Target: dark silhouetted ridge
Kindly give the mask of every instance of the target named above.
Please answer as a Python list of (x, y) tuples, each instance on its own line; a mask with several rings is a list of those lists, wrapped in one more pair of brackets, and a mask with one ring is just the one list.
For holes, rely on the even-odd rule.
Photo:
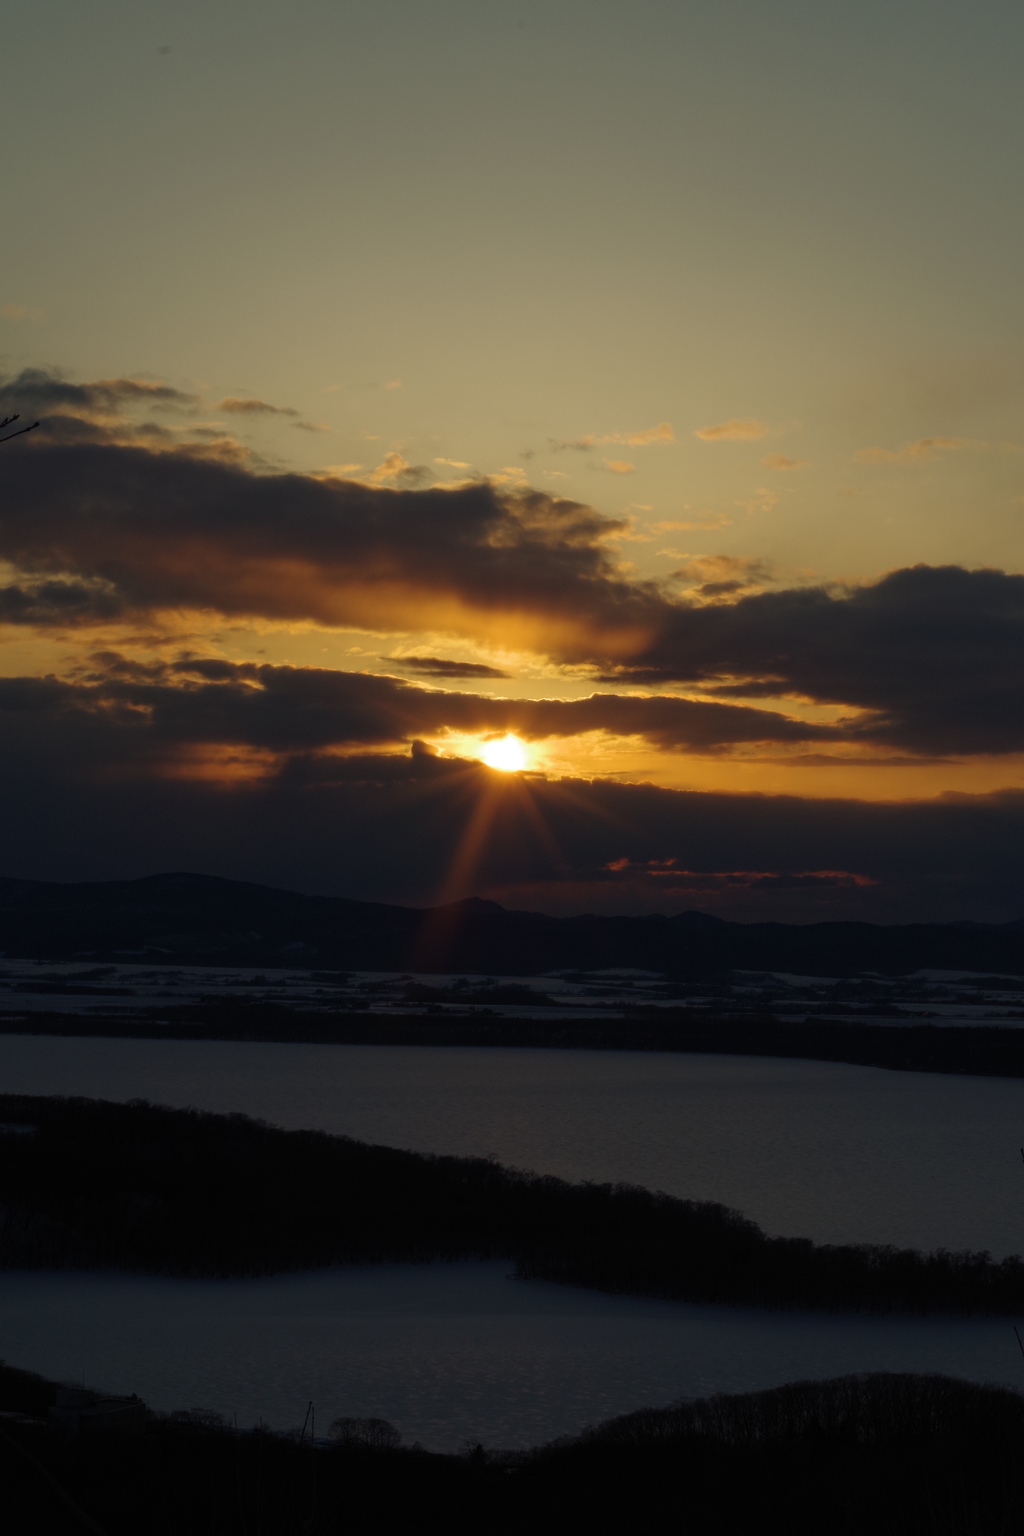
[(1019, 1531), (1024, 1485), (1020, 1446), (1024, 1423), (1024, 1400), (1012, 1391), (934, 1376), (880, 1374), (792, 1384), (766, 1391), (646, 1409), (533, 1450), (488, 1452), (477, 1445), (454, 1457), (404, 1445), (384, 1421), (342, 1419), (351, 1432), (311, 1444), (309, 1433), (235, 1429), (210, 1410), (148, 1415), (143, 1433), (59, 1435), (48, 1429), (45, 1416), (58, 1385), (0, 1365), (0, 1467), (6, 1528), (39, 1536), (98, 1530), (110, 1536), (166, 1531), (171, 1536), (289, 1536), (351, 1532), (374, 1536), (424, 1530), (504, 1536), (677, 1531), (689, 1535), (821, 1536), (821, 1532), (870, 1533), (874, 1536), (966, 1536)]
[(275, 967), (305, 964), (345, 969), (527, 975), (556, 970), (611, 968), (649, 969), (678, 977), (710, 976), (738, 969), (775, 970), (808, 975), (842, 976), (868, 971), (901, 975), (923, 968), (1024, 974), (1024, 921), (999, 925), (967, 924), (884, 926), (846, 922), (803, 925), (730, 923), (699, 912), (636, 917), (587, 915), (558, 919), (544, 914), (506, 910), (494, 902), (471, 899), (444, 907), (421, 909), (297, 893), (195, 874), (171, 873), (134, 881), (66, 884), (0, 879), (0, 950), (9, 957), (108, 960), (138, 958), (196, 964), (231, 964)]

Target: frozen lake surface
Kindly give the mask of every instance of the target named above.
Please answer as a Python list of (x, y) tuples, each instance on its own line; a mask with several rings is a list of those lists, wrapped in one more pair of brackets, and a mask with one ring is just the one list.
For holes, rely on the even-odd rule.
[(624, 1180), (684, 1197), (717, 1200), (743, 1211), (773, 1234), (808, 1236), (820, 1241), (869, 1241), (924, 1248), (987, 1248), (997, 1256), (1024, 1251), (1024, 1081), (912, 1073), (816, 1062), (638, 1052), (384, 1046), (352, 1046), (0, 1036), (0, 1091), (71, 1094), (245, 1112), (285, 1127), (308, 1127), (415, 1150), (493, 1156), (501, 1162), (571, 1179)]
[(381, 1416), (395, 1424), (406, 1440), (439, 1450), (460, 1450), (468, 1441), (502, 1449), (536, 1444), (632, 1409), (720, 1391), (754, 1390), (795, 1380), (874, 1370), (934, 1371), (1020, 1388), (1024, 1369), (1009, 1320), (908, 1319), (763, 1312), (619, 1297), (509, 1278), (507, 1264), (350, 1267), (248, 1281), (201, 1281), (104, 1274), (0, 1273), (0, 1357), (58, 1379), (78, 1378), (116, 1392), (137, 1392), (156, 1409), (213, 1408), (247, 1429), (261, 1420), (278, 1430), (300, 1426), (312, 1398), (318, 1434), (338, 1415)]

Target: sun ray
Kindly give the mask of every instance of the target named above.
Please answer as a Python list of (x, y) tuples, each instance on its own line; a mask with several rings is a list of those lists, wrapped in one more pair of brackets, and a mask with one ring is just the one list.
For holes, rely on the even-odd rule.
[(481, 775), (475, 801), (465, 826), (459, 838), (451, 861), (438, 896), (438, 904), (444, 905), (457, 900), (465, 894), (494, 819), (498, 812), (506, 786), (489, 775)]

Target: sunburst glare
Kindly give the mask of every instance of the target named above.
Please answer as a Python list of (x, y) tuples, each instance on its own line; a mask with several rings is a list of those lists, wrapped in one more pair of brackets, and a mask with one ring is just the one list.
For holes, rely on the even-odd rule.
[(516, 772), (525, 769), (527, 760), (527, 751), (523, 742), (510, 732), (502, 738), (487, 744), (483, 757), (484, 763), (490, 767), (505, 772)]

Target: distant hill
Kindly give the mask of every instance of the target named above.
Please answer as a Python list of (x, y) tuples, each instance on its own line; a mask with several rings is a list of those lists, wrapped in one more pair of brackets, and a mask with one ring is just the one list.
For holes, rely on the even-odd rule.
[(431, 910), (314, 896), (195, 874), (173, 872), (134, 881), (68, 884), (0, 879), (0, 952), (11, 958), (201, 964), (521, 975), (576, 969), (638, 968), (678, 977), (713, 976), (737, 969), (784, 971), (805, 975), (841, 976), (870, 971), (896, 975), (927, 968), (1010, 975), (1024, 975), (1024, 921), (995, 925), (966, 923), (887, 926), (845, 922), (803, 925), (729, 923), (700, 912), (637, 917), (585, 915), (561, 919), (474, 899)]

